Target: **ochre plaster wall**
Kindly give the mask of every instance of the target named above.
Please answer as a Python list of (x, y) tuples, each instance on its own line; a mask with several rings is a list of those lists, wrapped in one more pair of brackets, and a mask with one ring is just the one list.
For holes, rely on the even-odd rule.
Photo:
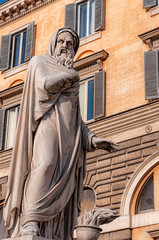
[(137, 228), (132, 230), (132, 240), (154, 240), (154, 238), (152, 238), (148, 232), (148, 231), (157, 229), (159, 228), (159, 224), (154, 225), (145, 227), (143, 227)]
[[(148, 48), (140, 39), (137, 35), (158, 27), (159, 18), (159, 14), (152, 17), (150, 16), (150, 12), (145, 11), (142, 6), (142, 0), (112, 0), (106, 0), (106, 15), (105, 20), (106, 24), (105, 29), (101, 33), (101, 38), (81, 46), (77, 54), (76, 58), (84, 52), (84, 51), (89, 50), (96, 52), (104, 48), (109, 53), (109, 57), (104, 63), (104, 68), (106, 71), (106, 114), (107, 116), (139, 106), (146, 103), (145, 97), (144, 76), (144, 51), (148, 51)], [(31, 21), (35, 21), (36, 27), (37, 25), (36, 33), (35, 54), (45, 54), (46, 49), (50, 38), (53, 32), (58, 28), (64, 26), (65, 4), (69, 4), (73, 0), (58, 0), (16, 21), (4, 26), (0, 30), (0, 35), (3, 35)], [(1, 91), (9, 87), (15, 80), (20, 79), (25, 80), (25, 70), (19, 73), (4, 79), (2, 73), (0, 76), (0, 91)]]

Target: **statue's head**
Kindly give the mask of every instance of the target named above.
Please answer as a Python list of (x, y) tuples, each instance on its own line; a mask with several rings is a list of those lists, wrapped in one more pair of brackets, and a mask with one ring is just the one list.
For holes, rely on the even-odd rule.
[(60, 29), (54, 33), (50, 41), (49, 46), (47, 50), (46, 55), (48, 55), (52, 57), (60, 64), (67, 67), (68, 68), (72, 68), (73, 66), (73, 60), (76, 53), (78, 49), (79, 45), (79, 38), (76, 32), (73, 30), (69, 28), (62, 28)]

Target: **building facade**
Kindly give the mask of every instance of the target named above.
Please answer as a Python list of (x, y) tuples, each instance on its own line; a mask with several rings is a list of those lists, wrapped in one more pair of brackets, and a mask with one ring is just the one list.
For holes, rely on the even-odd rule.
[(0, 67), (1, 71), (0, 78), (0, 210), (0, 238), (5, 237), (5, 230), (3, 226), (2, 210), (6, 192), (7, 179), (18, 115), (20, 108), (20, 102), (26, 71), (30, 58), (35, 55), (44, 55), (51, 37), (57, 29), (65, 26), (71, 27), (77, 31), (80, 37), (80, 46), (75, 59), (74, 67), (80, 74), (80, 96), (81, 112), (83, 119), (91, 130), (95, 132), (97, 136), (111, 139), (119, 143), (119, 150), (114, 153), (109, 153), (103, 150), (99, 150), (87, 154), (87, 173), (84, 182), (84, 193), (81, 205), (82, 213), (93, 208), (110, 208), (119, 212), (121, 216), (113, 222), (102, 226), (103, 231), (100, 235), (100, 240), (124, 240), (128, 239), (137, 240), (146, 240), (159, 239), (159, 189), (158, 185), (159, 175), (159, 62), (158, 58), (159, 44), (159, 4), (157, 0), (80, 0), (7, 0), (0, 5), (0, 28), (1, 44)]

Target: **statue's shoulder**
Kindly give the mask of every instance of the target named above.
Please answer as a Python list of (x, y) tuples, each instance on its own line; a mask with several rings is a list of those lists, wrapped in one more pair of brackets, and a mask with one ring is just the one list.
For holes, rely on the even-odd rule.
[(45, 62), (45, 56), (41, 55), (36, 55), (32, 57), (29, 63), (29, 65), (34, 65), (34, 66), (39, 64)]

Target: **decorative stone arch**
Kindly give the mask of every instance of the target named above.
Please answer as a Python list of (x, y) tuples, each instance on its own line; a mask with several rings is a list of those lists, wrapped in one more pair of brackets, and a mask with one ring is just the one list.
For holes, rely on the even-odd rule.
[(8, 86), (9, 88), (14, 86), (18, 84), (20, 84), (24, 82), (22, 79), (18, 79), (16, 80), (15, 80)]
[(139, 185), (148, 172), (152, 170), (158, 163), (159, 165), (159, 151), (157, 151), (152, 154), (152, 155), (145, 159), (143, 163), (139, 166), (130, 179), (126, 187), (122, 197), (120, 211), (121, 216), (126, 216), (130, 215), (131, 204), (136, 190)]
[(76, 57), (75, 61), (79, 60), (79, 59), (90, 55), (94, 53), (96, 53), (92, 50), (86, 50), (82, 52)]

